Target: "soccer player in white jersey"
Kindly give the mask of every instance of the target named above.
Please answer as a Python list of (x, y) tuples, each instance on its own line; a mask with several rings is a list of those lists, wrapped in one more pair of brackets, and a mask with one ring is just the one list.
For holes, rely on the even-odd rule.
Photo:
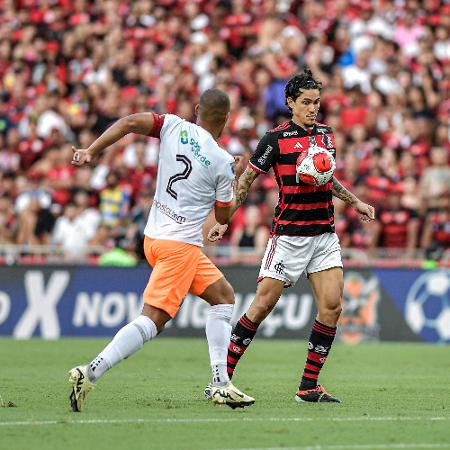
[(251, 405), (255, 400), (242, 392), (231, 383), (227, 373), (227, 352), (231, 329), (230, 321), (234, 302), (234, 293), (231, 286), (220, 271), (202, 252), (202, 226), (213, 207), (218, 223), (227, 223), (230, 217), (230, 209), (233, 202), (234, 170), (235, 163), (233, 157), (217, 145), (216, 139), (220, 136), (229, 117), (230, 103), (228, 95), (219, 89), (209, 89), (203, 93), (196, 108), (197, 124), (190, 123), (172, 114), (140, 113), (127, 116), (117, 121), (86, 149), (73, 149), (73, 164), (79, 166), (90, 162), (103, 150), (130, 132), (160, 138), (160, 146), (156, 193), (145, 230), (144, 249), (147, 260), (153, 269), (143, 295), (144, 303), (142, 314), (136, 319), (122, 328), (104, 350), (88, 364), (70, 369), (69, 380), (73, 387), (70, 397), (72, 411), (80, 411), (88, 394), (98, 379), (108, 370), (140, 349), (144, 343), (156, 337), (163, 329), (167, 321), (174, 317), (188, 292), (198, 296), (210, 304), (206, 324), (206, 332), (213, 375), (212, 382), (213, 387), (212, 398), (214, 403), (227, 405), (233, 408)]

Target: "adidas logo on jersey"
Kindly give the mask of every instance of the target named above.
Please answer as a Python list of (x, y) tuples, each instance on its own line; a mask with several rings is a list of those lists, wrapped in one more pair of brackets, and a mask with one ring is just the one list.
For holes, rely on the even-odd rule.
[(302, 144), (299, 142), (297, 142), (294, 146), (294, 148), (303, 148)]

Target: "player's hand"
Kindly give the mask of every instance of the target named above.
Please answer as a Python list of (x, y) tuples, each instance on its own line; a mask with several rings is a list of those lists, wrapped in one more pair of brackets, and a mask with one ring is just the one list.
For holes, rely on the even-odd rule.
[(361, 201), (358, 201), (355, 205), (355, 209), (359, 214), (359, 218), (364, 222), (369, 222), (375, 219), (375, 210), (372, 206)]
[(92, 155), (85, 149), (77, 149), (74, 147), (72, 147), (73, 154), (71, 163), (74, 165), (78, 166), (82, 166), (82, 165), (90, 162), (92, 158)]
[(228, 228), (227, 224), (222, 225), (218, 223), (216, 223), (213, 228), (212, 227), (208, 234), (208, 239), (210, 242), (214, 242), (222, 239), (223, 235), (224, 235)]

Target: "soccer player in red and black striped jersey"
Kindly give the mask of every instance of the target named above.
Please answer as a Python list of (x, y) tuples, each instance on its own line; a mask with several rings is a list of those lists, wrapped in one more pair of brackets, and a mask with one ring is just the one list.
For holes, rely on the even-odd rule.
[[(279, 189), (279, 201), (274, 213), (271, 235), (261, 265), (256, 296), (247, 311), (239, 320), (232, 332), (228, 354), (228, 370), (231, 377), (238, 362), (250, 344), (260, 324), (272, 310), (280, 297), (284, 288), (295, 284), (302, 273), (305, 271), (312, 286), (318, 313), (309, 338), (307, 360), (295, 399), (300, 402), (340, 402), (337, 398), (328, 393), (318, 383), (319, 373), (329, 354), (336, 332), (336, 327), (341, 310), (341, 301), (343, 285), (343, 274), (340, 247), (334, 224), (333, 195), (352, 205), (364, 221), (374, 220), (374, 207), (364, 203), (342, 186), (336, 178), (322, 186), (313, 186), (296, 181), (296, 161), (300, 154), (311, 146), (326, 148), (335, 155), (336, 151), (332, 129), (315, 121), (320, 105), (321, 85), (307, 68), (303, 73), (295, 76), (288, 81), (285, 90), (285, 101), (292, 113), (292, 119), (269, 131), (261, 140), (244, 173), (239, 179), (232, 213), (244, 202), (249, 188), (258, 175), (273, 169)], [(212, 241), (220, 239), (228, 226), (216, 224), (207, 237)]]

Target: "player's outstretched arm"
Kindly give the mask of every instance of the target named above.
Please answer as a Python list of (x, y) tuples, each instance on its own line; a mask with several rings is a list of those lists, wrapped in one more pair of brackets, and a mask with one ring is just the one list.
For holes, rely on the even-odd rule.
[(352, 193), (345, 188), (334, 176), (333, 179), (333, 186), (332, 191), (333, 195), (337, 197), (353, 207), (360, 215), (360, 219), (363, 221), (368, 222), (375, 219), (375, 212), (374, 208), (370, 205), (363, 202), (359, 199)]
[[(255, 171), (248, 166), (238, 180), (237, 185), (235, 191), (234, 201), (229, 211), (229, 216), (227, 222), (230, 222), (231, 218), (240, 205), (242, 205), (246, 198), (250, 187), (259, 174), (259, 173)], [(221, 239), (226, 231), (228, 227), (227, 223), (218, 223), (208, 232), (208, 239), (211, 243)]]
[(137, 113), (125, 117), (117, 121), (103, 133), (86, 149), (77, 149), (72, 146), (73, 154), (72, 164), (79, 166), (88, 163), (107, 147), (113, 144), (129, 133), (134, 133), (148, 136), (154, 128), (154, 117), (153, 113)]

